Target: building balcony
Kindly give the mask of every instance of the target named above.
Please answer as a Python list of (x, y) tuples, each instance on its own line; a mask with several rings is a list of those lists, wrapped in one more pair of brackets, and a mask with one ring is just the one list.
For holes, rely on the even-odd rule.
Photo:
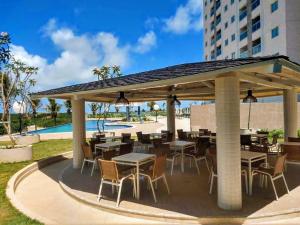
[(260, 0), (252, 0), (252, 6), (251, 4), (252, 11), (256, 9), (260, 4)]
[(247, 31), (245, 31), (241, 33), (240, 36), (240, 41), (241, 41), (247, 37)]
[(216, 36), (216, 41), (220, 40), (222, 35), (220, 34), (222, 33), (218, 33)]
[(254, 55), (260, 52), (261, 52), (261, 44), (257, 44), (256, 46), (252, 47), (252, 54)]
[(258, 30), (258, 28), (259, 30), (261, 25), (260, 21), (255, 22), (252, 26), (252, 32), (254, 32)]
[(247, 10), (243, 10), (245, 11), (240, 12), (239, 19), (240, 21), (244, 19), (247, 15)]
[(247, 58), (248, 56), (248, 51), (245, 51), (240, 53), (240, 58)]

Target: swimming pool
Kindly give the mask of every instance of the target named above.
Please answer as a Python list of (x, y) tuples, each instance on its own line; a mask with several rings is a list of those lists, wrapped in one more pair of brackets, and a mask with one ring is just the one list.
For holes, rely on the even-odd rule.
[[(66, 124), (54, 127), (51, 127), (35, 131), (28, 132), (31, 133), (43, 134), (46, 133), (55, 133), (68, 132), (72, 132), (72, 124), (70, 123), (68, 124)], [(104, 130), (110, 130), (123, 129), (133, 127), (129, 125), (112, 124), (115, 122), (113, 121), (105, 120), (105, 121), (102, 120), (98, 123), (100, 123), (100, 128), (102, 131), (102, 123), (104, 122)], [(87, 120), (85, 126), (86, 124), (86, 131), (97, 131), (97, 120)]]

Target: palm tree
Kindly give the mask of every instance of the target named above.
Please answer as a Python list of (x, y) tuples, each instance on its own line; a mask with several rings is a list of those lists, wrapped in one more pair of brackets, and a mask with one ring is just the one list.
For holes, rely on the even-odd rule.
[(97, 112), (99, 108), (99, 104), (95, 103), (91, 103), (89, 106), (92, 113), (93, 117), (95, 117)]
[(59, 110), (60, 112), (61, 106), (61, 105), (55, 102), (57, 101), (54, 99), (50, 99), (50, 98), (48, 99), (49, 103), (46, 107), (47, 111), (50, 112), (51, 116), (52, 119), (53, 117), (54, 121), (55, 127), (56, 125), (56, 121)]
[(157, 103), (153, 101), (151, 101), (147, 103), (147, 108), (148, 106), (151, 112), (152, 112), (154, 108), (154, 105)]
[(67, 114), (70, 115), (71, 115), (72, 106), (71, 101), (72, 100), (66, 100), (64, 103), (65, 106), (67, 110)]
[[(32, 111), (33, 118), (35, 121), (37, 114), (37, 110), (42, 106), (41, 101), (40, 99), (31, 99), (31, 103)], [(37, 127), (35, 123), (35, 130), (37, 130)]]

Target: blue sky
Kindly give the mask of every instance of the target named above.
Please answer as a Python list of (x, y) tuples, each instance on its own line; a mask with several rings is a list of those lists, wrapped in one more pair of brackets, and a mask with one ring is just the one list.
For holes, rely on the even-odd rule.
[(161, 67), (176, 64), (203, 60), (202, 0), (145, 0), (141, 1), (133, 0), (123, 1), (117, 0), (57, 1), (50, 0), (36, 1), (1, 1), (2, 14), (1, 30), (10, 33), (13, 43), (13, 51), (16, 57), (31, 65), (38, 66), (40, 70), (36, 78), (38, 82), (37, 89), (42, 90), (77, 83), (95, 80), (91, 72), (92, 68), (106, 64), (116, 64), (121, 65), (123, 73), (127, 74)]

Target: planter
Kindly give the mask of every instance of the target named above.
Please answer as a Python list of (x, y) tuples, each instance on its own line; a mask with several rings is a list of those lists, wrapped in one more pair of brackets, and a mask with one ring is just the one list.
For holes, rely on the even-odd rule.
[(32, 159), (32, 146), (30, 145), (28, 146), (16, 146), (13, 148), (4, 148), (0, 149), (0, 163), (2, 163), (7, 162), (5, 163), (12, 162), (18, 162), (30, 160)]
[(38, 134), (29, 134), (25, 135), (19, 135), (14, 137), (17, 145), (29, 145), (40, 142), (40, 135)]

